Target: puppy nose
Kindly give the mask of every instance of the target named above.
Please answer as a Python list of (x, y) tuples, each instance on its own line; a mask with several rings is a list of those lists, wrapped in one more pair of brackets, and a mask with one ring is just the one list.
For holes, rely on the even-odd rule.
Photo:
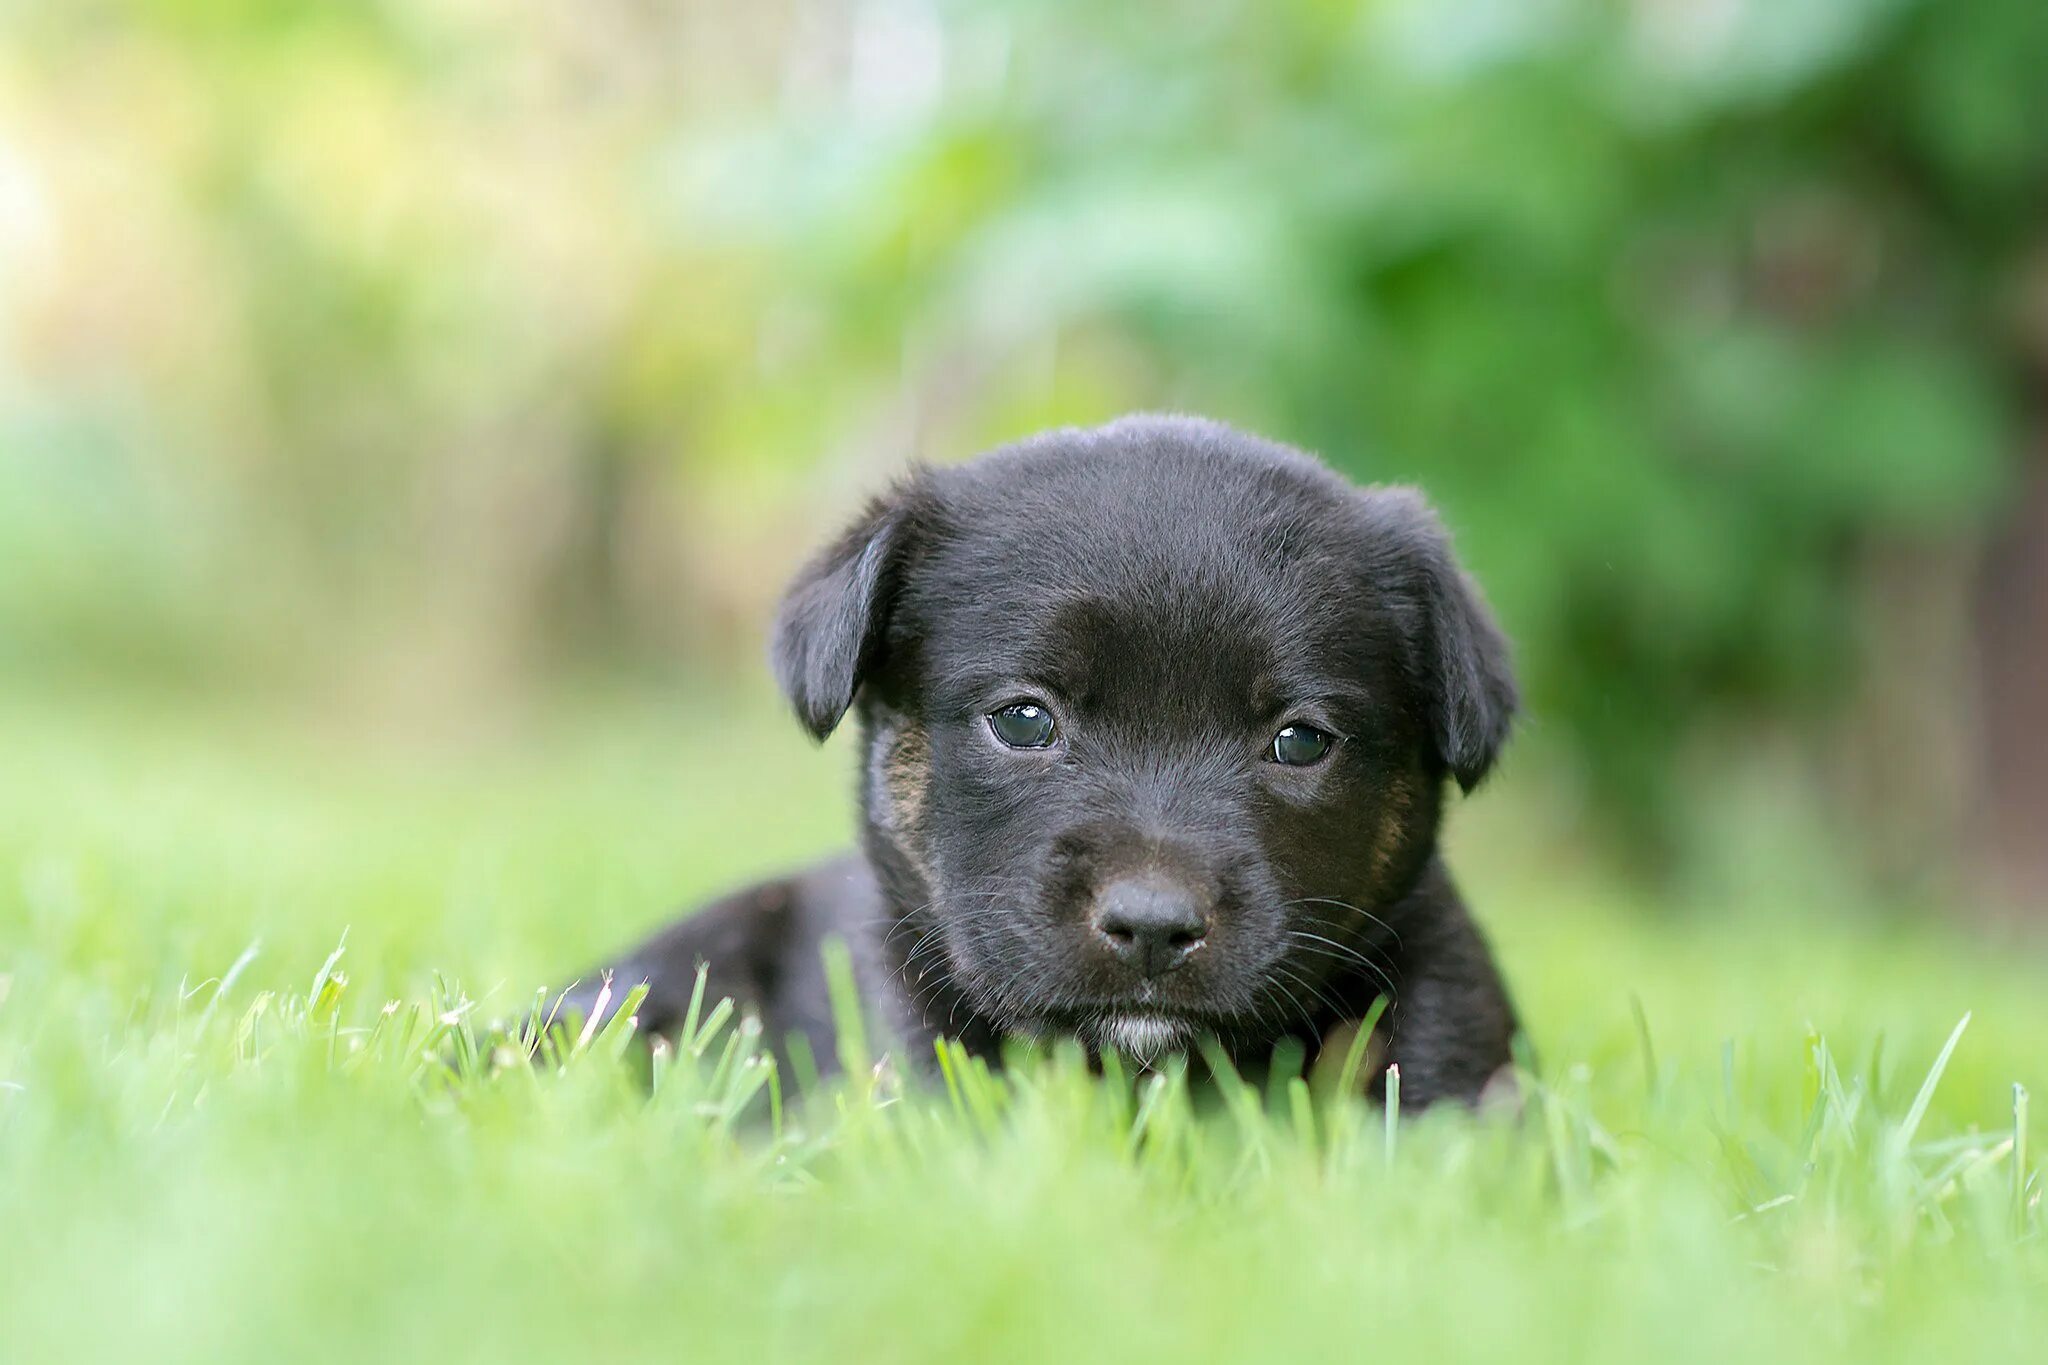
[(1182, 965), (1203, 940), (1209, 925), (1204, 906), (1189, 888), (1157, 878), (1131, 878), (1112, 881), (1099, 891), (1092, 925), (1118, 957), (1148, 977), (1162, 975)]

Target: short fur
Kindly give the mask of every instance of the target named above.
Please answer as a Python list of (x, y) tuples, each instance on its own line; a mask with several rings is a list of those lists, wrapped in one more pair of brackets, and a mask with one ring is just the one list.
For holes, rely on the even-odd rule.
[[(738, 893), (672, 925), (613, 966), (614, 998), (645, 980), (642, 1026), (656, 1032), (678, 1024), (700, 963), (710, 965), (710, 989), (760, 1014), (771, 1038), (803, 1034), (816, 1058), (835, 1056), (819, 948), (829, 934), (847, 941), (871, 1009), (913, 1058), (941, 1034), (992, 1055), (1007, 1035), (1066, 1036), (1151, 1057), (1211, 1034), (1241, 1064), (1258, 1065), (1285, 1039), (1313, 1052), (1388, 996), (1385, 1060), (1402, 1066), (1404, 1103), (1473, 1099), (1508, 1060), (1514, 1017), (1491, 955), (1437, 855), (1445, 779), (1470, 792), (1496, 762), (1518, 703), (1505, 642), (1423, 498), (1406, 488), (1354, 488), (1302, 453), (1202, 419), (1133, 416), (1096, 429), (1048, 432), (958, 467), (913, 471), (800, 571), (783, 601), (772, 644), (776, 674), (800, 721), (821, 740), (854, 710), (864, 759), (862, 853)], [(1131, 885), (1158, 887), (1200, 916), (1202, 933), (1166, 972), (1138, 970), (1103, 932), (1103, 898)], [(1024, 697), (1044, 703), (1060, 727), (1050, 748), (1008, 749), (990, 730), (989, 713)], [(1269, 760), (1274, 732), (1299, 721), (1339, 737), (1320, 764), (1290, 768)], [(598, 973), (565, 997), (582, 1012), (598, 1004)]]

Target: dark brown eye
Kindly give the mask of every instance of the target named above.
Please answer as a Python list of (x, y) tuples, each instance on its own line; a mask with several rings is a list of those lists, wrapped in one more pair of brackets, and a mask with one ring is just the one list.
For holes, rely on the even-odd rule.
[(1274, 738), (1268, 754), (1271, 761), (1287, 766), (1311, 766), (1326, 757), (1334, 746), (1333, 737), (1311, 726), (1295, 723), (1283, 727)]
[(993, 733), (1006, 746), (1019, 749), (1036, 749), (1048, 747), (1056, 736), (1056, 726), (1050, 711), (1040, 703), (1026, 700), (1009, 704), (989, 714), (988, 722)]

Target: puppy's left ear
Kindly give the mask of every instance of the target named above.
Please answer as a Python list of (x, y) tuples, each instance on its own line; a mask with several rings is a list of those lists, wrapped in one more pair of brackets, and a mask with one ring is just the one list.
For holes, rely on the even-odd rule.
[(881, 664), (889, 605), (910, 537), (914, 485), (906, 483), (870, 503), (861, 516), (836, 539), (804, 565), (785, 592), (773, 630), (771, 655), (778, 682), (802, 723), (817, 740), (830, 735), (851, 705), (862, 681)]
[(1474, 581), (1459, 566), (1442, 523), (1419, 492), (1402, 486), (1369, 489), (1366, 499), (1375, 578), (1387, 587), (1405, 621), (1412, 673), (1424, 699), (1436, 750), (1445, 768), (1468, 794), (1485, 777), (1505, 745), (1519, 701), (1508, 645)]

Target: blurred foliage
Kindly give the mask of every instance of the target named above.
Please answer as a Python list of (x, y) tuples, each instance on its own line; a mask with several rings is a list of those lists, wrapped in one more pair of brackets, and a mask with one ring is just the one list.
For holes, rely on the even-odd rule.
[(611, 0), (560, 8), (456, 1), (72, 0), (0, 7), (0, 661), (361, 682), (466, 695), (597, 657), (720, 666), (747, 655), (780, 573), (827, 519), (909, 457), (950, 458), (1035, 427), (1157, 405), (1213, 412), (1318, 449), (1359, 477), (1425, 484), (1519, 641), (1540, 734), (1640, 848), (1666, 845), (1687, 753), (1760, 721), (1827, 743), (1818, 720), (1874, 660), (1859, 614), (1890, 555), (1966, 560), (1991, 523), (2021, 447), (2029, 371), (2048, 349), (2043, 213), (2048, 184), (2048, 9), (2035, 0), (1474, 0), (1151, 7), (865, 0), (744, 6)]

